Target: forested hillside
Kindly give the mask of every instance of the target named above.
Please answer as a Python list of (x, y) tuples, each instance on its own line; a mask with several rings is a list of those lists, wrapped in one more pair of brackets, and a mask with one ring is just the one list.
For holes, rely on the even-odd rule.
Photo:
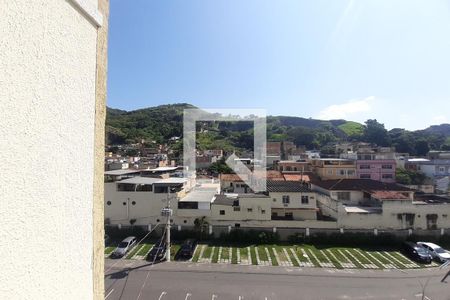
[[(368, 120), (364, 124), (343, 120), (336, 120), (326, 121), (308, 118), (280, 116), (268, 116), (267, 121), (267, 135), (268, 141), (292, 141), (309, 149), (321, 149), (326, 152), (332, 152), (332, 143), (342, 141), (359, 141), (373, 143), (383, 146), (394, 146), (400, 152), (407, 152), (413, 155), (425, 155), (430, 149), (441, 150), (450, 150), (450, 124), (435, 125), (423, 130), (415, 131), (410, 131), (403, 129), (386, 130), (384, 126), (375, 120)], [(182, 136), (183, 127), (182, 122), (184, 108), (195, 108), (193, 105), (182, 103), (180, 104), (166, 105), (130, 111), (107, 108), (106, 130), (107, 136), (107, 144), (135, 143), (143, 139), (160, 143), (166, 143), (170, 138)], [(198, 149), (204, 148), (219, 147), (225, 150), (240, 149), (251, 149), (253, 141), (253, 131), (251, 122), (204, 122), (201, 126), (201, 132), (197, 136)]]

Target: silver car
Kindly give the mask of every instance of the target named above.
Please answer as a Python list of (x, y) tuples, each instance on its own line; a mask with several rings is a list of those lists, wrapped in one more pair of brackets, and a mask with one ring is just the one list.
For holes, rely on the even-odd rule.
[(448, 261), (446, 260), (450, 260), (450, 253), (441, 247), (433, 243), (425, 242), (418, 242), (417, 244), (425, 248), (433, 258), (437, 260), (442, 263)]
[(111, 257), (116, 258), (122, 257), (129, 251), (133, 248), (137, 241), (136, 238), (137, 237), (131, 236), (129, 237), (128, 237), (121, 242), (120, 242), (118, 246), (114, 251), (111, 256)]

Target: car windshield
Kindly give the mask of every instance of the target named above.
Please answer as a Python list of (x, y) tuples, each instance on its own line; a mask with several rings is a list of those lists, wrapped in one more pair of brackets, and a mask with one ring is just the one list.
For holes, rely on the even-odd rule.
[(118, 247), (119, 248), (126, 248), (128, 245), (128, 243), (126, 242), (121, 242)]
[(435, 252), (441, 254), (442, 253), (446, 253), (446, 251), (442, 248), (438, 248), (434, 249)]
[(428, 253), (426, 249), (421, 247), (417, 247), (419, 248), (416, 248), (416, 251), (420, 254), (427, 254)]

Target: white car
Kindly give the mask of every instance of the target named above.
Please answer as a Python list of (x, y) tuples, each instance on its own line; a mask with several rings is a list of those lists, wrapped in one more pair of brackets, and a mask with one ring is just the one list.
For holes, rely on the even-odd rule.
[(128, 237), (121, 242), (112, 254), (111, 257), (114, 258), (123, 257), (127, 252), (133, 248), (136, 243), (136, 237), (132, 236)]
[(450, 253), (441, 247), (433, 243), (425, 242), (417, 242), (418, 245), (420, 245), (425, 248), (428, 252), (433, 258), (438, 260), (442, 263), (448, 261), (446, 260), (450, 260)]

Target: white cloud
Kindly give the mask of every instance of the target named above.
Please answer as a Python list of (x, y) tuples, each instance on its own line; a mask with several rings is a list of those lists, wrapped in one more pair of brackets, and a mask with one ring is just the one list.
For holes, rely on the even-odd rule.
[(449, 123), (449, 121), (447, 117), (443, 115), (440, 115), (433, 117), (432, 120), (433, 125), (439, 125), (445, 123)]
[(359, 99), (351, 100), (342, 104), (335, 104), (327, 107), (319, 112), (318, 118), (323, 120), (342, 119), (347, 119), (352, 117), (361, 113), (366, 113), (371, 111), (373, 107), (373, 103), (375, 99), (374, 95), (363, 99)]

